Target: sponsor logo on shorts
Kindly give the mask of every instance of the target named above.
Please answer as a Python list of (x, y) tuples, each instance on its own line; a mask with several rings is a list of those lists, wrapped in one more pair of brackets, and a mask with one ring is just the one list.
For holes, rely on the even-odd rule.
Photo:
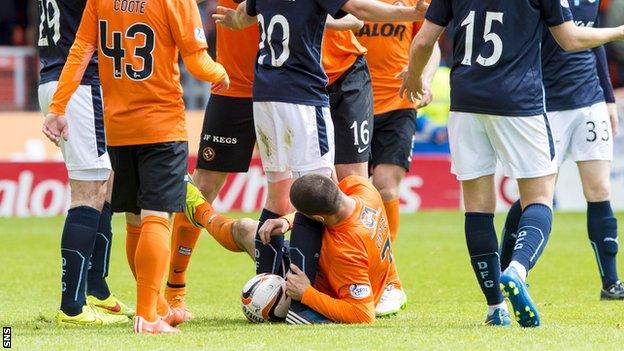
[(378, 211), (368, 207), (364, 207), (362, 211), (360, 219), (363, 225), (367, 228), (372, 229), (375, 227), (377, 215), (378, 215)]
[(203, 141), (206, 141), (221, 144), (235, 145), (238, 141), (236, 137), (218, 136), (216, 135), (204, 134), (202, 138)]
[(187, 247), (181, 246), (179, 246), (178, 250), (179, 254), (186, 255), (186, 256), (190, 256), (192, 252), (192, 249)]
[(362, 153), (368, 149), (369, 147), (369, 145), (367, 145), (367, 146), (363, 148), (359, 147), (358, 147), (357, 151), (359, 152), (357, 153)]
[(215, 159), (216, 153), (213, 148), (209, 147), (205, 147), (202, 151), (202, 156), (204, 160), (209, 162)]
[(371, 292), (371, 288), (369, 285), (361, 284), (352, 284), (350, 287), (350, 294), (353, 298), (358, 299), (362, 299), (367, 297), (370, 296)]

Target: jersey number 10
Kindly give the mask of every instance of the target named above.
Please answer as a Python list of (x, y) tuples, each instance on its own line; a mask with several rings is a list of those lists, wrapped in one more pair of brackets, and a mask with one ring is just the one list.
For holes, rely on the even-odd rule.
[(121, 79), (123, 75), (122, 69), (125, 69), (125, 74), (131, 79), (137, 81), (145, 80), (151, 76), (153, 72), (153, 57), (152, 53), (155, 45), (155, 35), (153, 29), (146, 24), (142, 23), (134, 23), (125, 31), (125, 38), (130, 39), (136, 39), (138, 35), (144, 36), (144, 45), (134, 47), (133, 57), (140, 58), (142, 62), (140, 69), (136, 70), (132, 63), (125, 63), (123, 62), (126, 57), (126, 51), (123, 46), (123, 42), (122, 31), (111, 31), (112, 41), (111, 46), (109, 46), (108, 37), (108, 22), (104, 20), (99, 20), (100, 45), (102, 54), (107, 57), (113, 59), (113, 74), (115, 79)]
[[(500, 60), (503, 50), (503, 43), (501, 37), (497, 34), (492, 32), (492, 25), (494, 21), (503, 23), (503, 12), (486, 12), (484, 34), (483, 38), (485, 42), (492, 42), (493, 46), (493, 52), (491, 56), (486, 58), (480, 55), (477, 57), (476, 62), (485, 67), (493, 66)], [(468, 66), (472, 65), (473, 45), (475, 25), (475, 11), (470, 11), (468, 15), (461, 24), (461, 27), (466, 27), (465, 42), (465, 54), (461, 64)]]
[(61, 35), (60, 28), (60, 9), (56, 1), (57, 0), (39, 0), (38, 2), (40, 13), (38, 46), (43, 47), (49, 46), (51, 44), (48, 40), (52, 40), (53, 44), (56, 45), (60, 39)]

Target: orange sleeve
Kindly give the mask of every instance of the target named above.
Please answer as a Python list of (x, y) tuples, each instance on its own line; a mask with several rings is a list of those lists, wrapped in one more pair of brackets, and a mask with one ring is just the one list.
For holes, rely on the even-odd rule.
[(98, 36), (97, 19), (97, 11), (95, 7), (96, 0), (88, 0), (86, 4), (82, 19), (73, 44), (71, 48), (59, 79), (58, 85), (49, 108), (49, 112), (58, 115), (64, 115), (66, 107), (71, 97), (79, 85), (90, 60), (97, 48)]
[(165, 1), (167, 9), (166, 11), (168, 19), (168, 23), (174, 40), (182, 56), (182, 57), (193, 54), (198, 51), (208, 47), (198, 7), (194, 0), (172, 0)]
[(332, 320), (341, 323), (371, 323), (375, 322), (374, 305), (374, 298), (368, 272), (368, 259), (366, 255), (366, 249), (361, 241), (351, 243), (352, 247), (347, 246), (339, 248), (340, 252), (332, 258), (329, 270), (326, 274), (330, 283), (338, 295), (336, 299), (311, 287), (306, 290), (301, 302)]
[(303, 295), (301, 302), (316, 311), (335, 322), (355, 324), (371, 323), (375, 322), (374, 303), (372, 300), (365, 303), (354, 303), (344, 300), (334, 298), (322, 293), (311, 286), (306, 289)]
[(226, 72), (224, 68), (221, 64), (214, 61), (208, 54), (206, 50), (202, 49), (192, 54), (183, 57), (183, 62), (190, 73), (196, 78), (200, 80), (212, 82), (220, 82), (226, 77)]

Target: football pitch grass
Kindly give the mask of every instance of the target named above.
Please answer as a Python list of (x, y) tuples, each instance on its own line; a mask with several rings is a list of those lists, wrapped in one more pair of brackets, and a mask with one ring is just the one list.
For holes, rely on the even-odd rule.
[[(194, 254), (188, 274), (188, 303), (196, 318), (180, 327), (180, 335), (133, 335), (131, 325), (99, 328), (76, 328), (58, 327), (53, 322), (60, 295), (59, 246), (63, 218), (23, 219), (0, 219), (0, 264), (2, 268), (0, 324), (12, 327), (13, 348), (21, 350), (151, 350), (220, 349), (245, 350), (393, 350), (397, 349), (492, 350), (554, 349), (611, 350), (621, 349), (624, 342), (624, 301), (599, 302), (599, 281), (595, 260), (585, 232), (585, 217), (583, 213), (556, 213), (553, 234), (543, 257), (529, 278), (530, 290), (542, 316), (543, 326), (536, 329), (522, 329), (516, 324), (507, 329), (482, 326), (485, 315), (484, 301), (469, 264), (463, 231), (463, 215), (458, 212), (425, 212), (417, 214), (403, 215), (398, 239), (393, 251), (409, 298), (408, 308), (395, 317), (379, 320), (372, 326), (331, 325), (315, 326), (293, 326), (277, 324), (252, 325), (245, 320), (240, 308), (239, 295), (243, 284), (253, 275), (254, 265), (247, 255), (226, 252), (207, 234), (203, 235)], [(109, 280), (113, 293), (134, 306), (134, 283), (126, 263), (124, 247), (124, 228), (122, 216), (116, 216), (114, 222), (114, 239)], [(499, 213), (495, 219), (500, 232), (505, 215)], [(624, 258), (619, 261), (620, 273), (624, 273)], [(619, 223), (624, 223), (623, 213), (618, 213)]]

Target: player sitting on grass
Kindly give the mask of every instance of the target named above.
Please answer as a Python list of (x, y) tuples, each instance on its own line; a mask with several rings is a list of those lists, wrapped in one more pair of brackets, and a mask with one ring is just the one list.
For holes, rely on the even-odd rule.
[[(289, 295), (322, 315), (317, 314), (310, 310), (296, 315), (289, 312), (287, 322), (294, 324), (306, 324), (333, 321), (343, 323), (371, 323), (375, 321), (375, 306), (382, 302), (385, 291), (390, 287), (401, 288), (391, 250), (388, 222), (382, 200), (377, 190), (365, 178), (357, 176), (346, 177), (337, 185), (327, 176), (312, 174), (296, 179), (290, 191), (290, 200), (299, 212), (325, 225), (320, 253), (319, 270), (313, 286), (304, 272), (293, 264), (287, 276), (287, 290)], [(205, 226), (212, 235), (244, 247), (253, 258), (255, 226), (245, 224), (246, 220), (235, 220), (215, 212), (196, 188), (188, 186), (189, 198), (194, 197), (194, 203), (189, 204), (187, 213), (194, 224)], [(263, 243), (268, 243), (273, 236), (281, 236), (292, 228), (294, 215), (266, 220), (258, 232)], [(396, 314), (404, 305), (391, 312)]]

